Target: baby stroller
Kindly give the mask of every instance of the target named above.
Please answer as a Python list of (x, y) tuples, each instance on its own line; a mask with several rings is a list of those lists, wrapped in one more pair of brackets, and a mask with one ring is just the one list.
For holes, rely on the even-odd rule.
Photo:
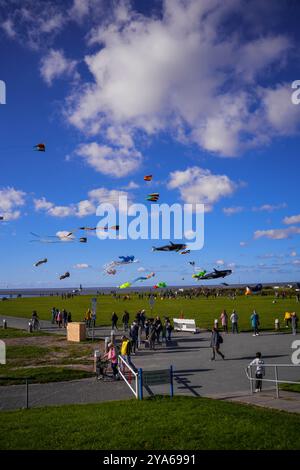
[(101, 356), (98, 356), (96, 362), (96, 379), (98, 380), (105, 379), (107, 376), (107, 370), (109, 365), (109, 361), (105, 359), (101, 358)]

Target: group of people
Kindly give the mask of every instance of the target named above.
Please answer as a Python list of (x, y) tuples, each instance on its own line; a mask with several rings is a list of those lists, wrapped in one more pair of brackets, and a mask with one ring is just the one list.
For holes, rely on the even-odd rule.
[(85, 323), (87, 328), (95, 328), (96, 326), (96, 312), (92, 312), (90, 308), (89, 307), (85, 314)]
[[(258, 313), (254, 309), (253, 312), (250, 317), (251, 326), (253, 330), (253, 336), (258, 336), (259, 334), (259, 328), (260, 322)], [(231, 329), (232, 333), (237, 333), (239, 332), (238, 323), (239, 318), (237, 312), (233, 309), (231, 316), (230, 314)], [(222, 328), (224, 332), (228, 333), (228, 323), (229, 319), (226, 310), (223, 310), (220, 317)]]
[(63, 327), (66, 328), (68, 323), (72, 322), (72, 317), (71, 312), (67, 312), (65, 308), (61, 310), (54, 307), (53, 307), (51, 311), (51, 315), (52, 319), (51, 320), (52, 324), (57, 324), (59, 328)]

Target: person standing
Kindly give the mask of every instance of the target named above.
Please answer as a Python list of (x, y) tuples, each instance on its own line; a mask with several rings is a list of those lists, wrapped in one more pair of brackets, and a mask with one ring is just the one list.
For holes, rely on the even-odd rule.
[(253, 336), (258, 336), (259, 334), (259, 329), (258, 331), (259, 323), (259, 316), (255, 309), (250, 317), (251, 323), (251, 327), (252, 325), (253, 331), (254, 331)]
[(170, 318), (166, 318), (165, 324), (166, 332), (166, 342), (170, 342), (171, 340), (171, 333), (173, 328), (171, 323), (169, 319)]
[(157, 334), (156, 326), (155, 325), (154, 320), (151, 324), (150, 322), (149, 333), (149, 337), (148, 335), (149, 341), (149, 348), (152, 350), (156, 349), (155, 348), (155, 341)]
[(85, 320), (87, 328), (90, 328), (91, 322), (91, 311), (92, 310), (88, 309), (85, 316)]
[(221, 335), (216, 327), (214, 327), (212, 331), (211, 337), (211, 341), (210, 345), (212, 349), (212, 355), (211, 360), (215, 360), (215, 355), (216, 353), (221, 356), (224, 361), (225, 357), (224, 355), (220, 350), (220, 346), (223, 342), (223, 339)]
[(138, 331), (139, 327), (137, 322), (135, 319), (132, 324), (130, 330), (130, 336), (132, 344), (132, 353), (134, 354), (136, 353), (136, 349), (138, 349)]
[(295, 311), (291, 314), (291, 318), (292, 334), (295, 335), (297, 334), (297, 332), (298, 318)]
[(232, 326), (232, 333), (238, 333), (238, 315), (235, 310), (233, 310), (231, 315), (230, 318)]
[(265, 374), (265, 370), (264, 365), (263, 367), (264, 362), (262, 359), (261, 351), (256, 353), (256, 358), (250, 363), (248, 367), (251, 367), (252, 365), (256, 365), (255, 378), (256, 376), (256, 387), (255, 392), (261, 392), (262, 388), (262, 379)]
[(128, 329), (129, 319), (129, 312), (125, 310), (122, 318), (123, 328), (123, 329), (125, 333)]
[(64, 308), (62, 313), (63, 315), (63, 327), (65, 328), (67, 327), (68, 319), (68, 314), (66, 310)]
[(291, 323), (291, 313), (287, 311), (286, 310), (284, 317), (285, 325), (286, 323), (286, 328), (290, 327), (289, 326), (290, 321)]
[(112, 330), (116, 329), (117, 330), (118, 330), (117, 326), (118, 318), (117, 314), (114, 311), (111, 318), (112, 324)]
[(51, 311), (52, 319), (51, 323), (52, 322), (53, 325), (55, 323), (56, 313), (56, 309), (54, 306)]
[(96, 313), (94, 310), (91, 315), (91, 324), (92, 328), (95, 328), (96, 326)]
[(154, 323), (156, 330), (157, 343), (159, 344), (160, 342), (160, 335), (162, 331), (162, 324), (159, 316), (157, 316)]
[(220, 317), (221, 322), (223, 329), (224, 332), (228, 333), (228, 316), (226, 310), (223, 310)]
[(118, 367), (118, 361), (116, 349), (113, 343), (109, 343), (108, 346), (108, 351), (104, 356), (104, 358), (107, 358), (110, 362), (113, 374), (113, 376), (115, 380), (119, 380)]
[(62, 312), (59, 310), (58, 310), (56, 318), (57, 323), (59, 328), (61, 328), (62, 324)]

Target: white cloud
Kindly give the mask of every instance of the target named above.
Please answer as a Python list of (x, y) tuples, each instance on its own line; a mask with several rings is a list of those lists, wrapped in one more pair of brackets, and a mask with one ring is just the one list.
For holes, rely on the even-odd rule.
[(243, 241), (242, 241), (239, 243), (241, 247), (243, 247), (247, 246), (247, 242)]
[(242, 212), (244, 209), (243, 207), (239, 206), (234, 206), (236, 207), (231, 207), (223, 208), (223, 212), (228, 216)]
[(14, 27), (13, 23), (11, 19), (7, 19), (6, 21), (2, 22), (1, 27), (9, 38), (11, 39), (15, 38), (17, 34), (14, 28)]
[(90, 215), (95, 215), (96, 213), (97, 206), (102, 203), (111, 203), (117, 210), (124, 211), (126, 210), (126, 206), (124, 202), (119, 200), (121, 196), (126, 196), (129, 205), (132, 201), (132, 196), (125, 191), (111, 190), (104, 188), (97, 188), (88, 192), (88, 199), (83, 200), (69, 205), (55, 205), (53, 202), (47, 201), (45, 197), (38, 199), (34, 199), (35, 211), (44, 211), (48, 216), (63, 218), (72, 216), (80, 218)]
[(287, 204), (285, 203), (281, 203), (276, 205), (266, 204), (262, 205), (258, 207), (254, 207), (253, 206), (252, 211), (257, 212), (262, 211), (271, 212), (282, 209), (287, 207)]
[(125, 186), (121, 189), (128, 190), (133, 189), (137, 189), (141, 186), (140, 185), (132, 181), (130, 181), (127, 186)]
[(52, 85), (53, 80), (63, 76), (67, 77), (73, 75), (75, 70), (76, 64), (76, 60), (71, 60), (66, 58), (62, 50), (57, 50), (51, 49), (47, 55), (41, 59), (40, 71), (41, 75), (48, 85)]
[(15, 190), (17, 189), (10, 187), (0, 189), (0, 215), (3, 216), (6, 221), (19, 219), (21, 213), (18, 208), (25, 205), (25, 201), (26, 193), (20, 190)]
[[(68, 114), (69, 121), (82, 131), (98, 134), (101, 129), (108, 139), (114, 140), (114, 128), (126, 128), (128, 144), (122, 142), (121, 146), (133, 145), (132, 140), (135, 132), (141, 130), (150, 136), (167, 130), (183, 142), (194, 142), (206, 150), (224, 156), (235, 156), (245, 149), (268, 143), (273, 136), (281, 132), (291, 134), (296, 128), (300, 110), (290, 108), (290, 90), (287, 84), (266, 88), (256, 85), (264, 72), (276, 71), (283, 65), (292, 47), (291, 40), (283, 35), (265, 33), (254, 27), (252, 37), (241, 41), (239, 35), (224, 26), (230, 15), (240, 14), (244, 6), (243, 1), (231, 0), (225, 2), (218, 0), (164, 0), (161, 15), (147, 17), (133, 11), (129, 2), (118, 3), (111, 18), (90, 32), (89, 44), (98, 49), (84, 58), (93, 79), (70, 95)], [(88, 6), (77, 0), (74, 5), (81, 17), (87, 15)], [(282, 107), (289, 119), (283, 120), (277, 110)], [(220, 36), (220, 31), (228, 31)]]
[(208, 170), (197, 167), (186, 168), (186, 171), (175, 171), (170, 174), (170, 179), (168, 185), (168, 189), (178, 189), (182, 200), (186, 203), (194, 204), (197, 203), (204, 203), (206, 210), (212, 210), (212, 206), (222, 198), (226, 196), (230, 196), (237, 189), (237, 184), (232, 181), (225, 175), (217, 175), (213, 174)]
[(218, 265), (224, 265), (225, 263), (226, 262), (222, 259), (219, 259), (214, 262)]
[(292, 237), (294, 235), (300, 234), (300, 228), (298, 227), (293, 226), (285, 229), (277, 229), (263, 230), (259, 230), (255, 231), (254, 235), (254, 239), (264, 238), (275, 239), (279, 240), (280, 239), (284, 239)]
[(139, 167), (142, 155), (134, 149), (130, 149), (123, 147), (115, 148), (105, 145), (100, 145), (95, 142), (87, 144), (83, 144), (78, 147), (76, 151), (77, 154), (84, 159), (87, 164), (98, 172), (107, 175), (115, 177), (123, 177), (135, 171)]
[(77, 264), (76, 264), (73, 266), (75, 270), (76, 269), (86, 269), (90, 267), (89, 264), (83, 263), (79, 263)]
[(144, 272), (147, 270), (143, 267), (140, 267), (136, 270), (139, 272)]
[(300, 213), (299, 215), (289, 216), (291, 217), (286, 217), (283, 219), (283, 223), (287, 225), (293, 224), (300, 223)]
[(296, 257), (297, 256), (297, 252), (296, 251), (292, 251), (290, 254), (291, 257)]

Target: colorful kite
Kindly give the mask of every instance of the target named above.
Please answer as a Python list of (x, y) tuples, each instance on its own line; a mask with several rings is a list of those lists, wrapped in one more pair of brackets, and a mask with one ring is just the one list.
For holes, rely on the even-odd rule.
[(153, 286), (155, 289), (162, 288), (168, 287), (166, 286), (168, 285), (164, 282), (160, 282)]
[(37, 144), (33, 147), (34, 149), (35, 150), (40, 152), (44, 152), (46, 151), (46, 147), (44, 143), (41, 143)]
[(145, 176), (144, 177), (144, 181), (152, 181), (152, 175), (147, 175)]
[(148, 195), (146, 199), (147, 200), (153, 202), (157, 202), (159, 199), (159, 193), (152, 193)]
[(121, 289), (129, 288), (131, 285), (131, 283), (130, 282), (126, 282), (122, 284), (118, 287)]

